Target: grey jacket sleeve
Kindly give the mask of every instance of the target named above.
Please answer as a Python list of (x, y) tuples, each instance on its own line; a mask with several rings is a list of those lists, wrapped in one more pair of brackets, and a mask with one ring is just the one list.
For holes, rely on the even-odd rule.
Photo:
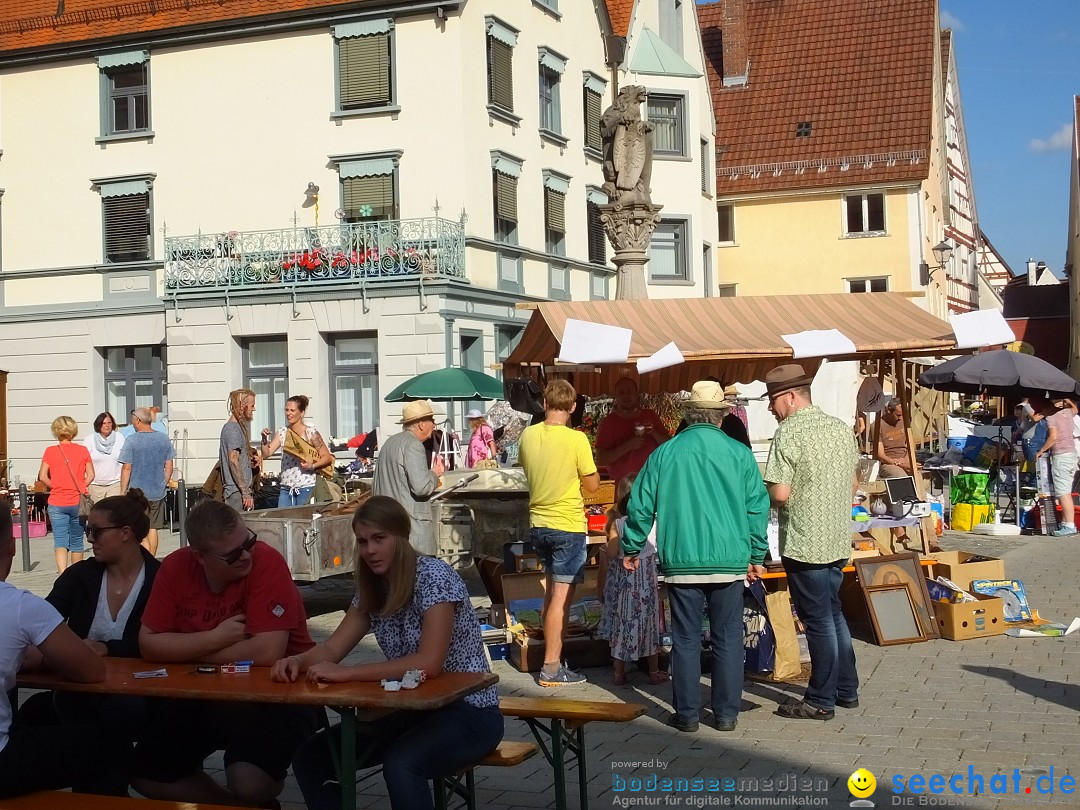
[(410, 442), (405, 448), (403, 456), (403, 466), (410, 490), (415, 498), (424, 498), (433, 494), (437, 487), (438, 477), (431, 470), (428, 463), (423, 445), (417, 442)]

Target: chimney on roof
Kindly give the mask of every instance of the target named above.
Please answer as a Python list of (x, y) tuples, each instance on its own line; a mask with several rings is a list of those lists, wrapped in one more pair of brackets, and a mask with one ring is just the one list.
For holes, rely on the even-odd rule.
[(1029, 287), (1033, 287), (1037, 285), (1039, 265), (1033, 258), (1029, 258), (1026, 263), (1027, 269), (1027, 283)]
[(746, 85), (748, 77), (749, 61), (746, 21), (746, 0), (724, 0), (723, 5), (722, 36), (723, 64), (723, 86), (728, 87)]

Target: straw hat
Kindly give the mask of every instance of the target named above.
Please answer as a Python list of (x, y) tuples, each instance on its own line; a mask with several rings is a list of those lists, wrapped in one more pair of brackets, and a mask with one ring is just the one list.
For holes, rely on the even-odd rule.
[(733, 405), (725, 399), (723, 386), (714, 381), (705, 380), (694, 383), (690, 397), (685, 403), (686, 407), (704, 409), (730, 409)]
[(429, 400), (418, 400), (404, 404), (402, 411), (402, 417), (397, 424), (407, 425), (420, 420), (434, 417), (435, 413)]
[(483, 412), (476, 408), (470, 410), (465, 414), (465, 418), (468, 420), (484, 418)]
[(736, 385), (732, 384), (724, 387), (724, 393), (725, 397), (730, 397), (737, 398), (741, 395)]
[(813, 381), (813, 376), (808, 376), (801, 365), (793, 363), (779, 366), (768, 372), (765, 377), (766, 387), (766, 395), (770, 398), (791, 389), (810, 385)]

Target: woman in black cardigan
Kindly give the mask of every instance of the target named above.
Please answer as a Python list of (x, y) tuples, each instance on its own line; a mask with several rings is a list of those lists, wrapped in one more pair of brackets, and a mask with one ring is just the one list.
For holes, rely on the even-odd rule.
[[(142, 615), (160, 564), (140, 543), (149, 534), (148, 501), (139, 489), (130, 489), (126, 495), (108, 497), (96, 502), (87, 519), (86, 534), (94, 556), (71, 566), (60, 575), (46, 599), (64, 616), (71, 630), (102, 656), (123, 657), (140, 657), (138, 641)], [(91, 711), (107, 722), (121, 724), (136, 730), (145, 718), (145, 703), (142, 698), (55, 693), (53, 702), (60, 720), (83, 718)]]

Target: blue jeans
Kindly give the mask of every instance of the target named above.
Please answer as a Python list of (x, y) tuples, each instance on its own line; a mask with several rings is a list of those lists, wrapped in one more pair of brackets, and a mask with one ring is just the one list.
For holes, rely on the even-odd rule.
[(698, 722), (701, 702), (700, 690), (701, 668), (701, 636), (703, 610), (708, 611), (712, 652), (711, 699), (713, 712), (718, 720), (728, 721), (737, 719), (741, 703), (744, 655), (743, 642), (743, 579), (731, 583), (667, 584), (672, 617), (672, 648), (671, 657), (673, 703), (677, 717), (686, 723)]
[[(357, 755), (374, 747), (370, 756), (362, 763), (362, 767), (370, 767), (381, 763), (392, 810), (425, 810), (434, 806), (429, 780), (453, 773), (472, 764), (493, 750), (501, 741), (503, 734), (503, 719), (497, 707), (479, 708), (460, 700), (443, 708), (430, 712), (397, 712), (369, 723), (359, 723), (356, 745)], [(341, 725), (335, 725), (328, 731), (322, 730), (301, 745), (293, 758), (293, 770), (309, 810), (336, 810), (341, 807), (341, 788), (334, 771), (330, 745), (332, 737), (334, 750), (340, 751)]]
[(552, 581), (565, 584), (580, 583), (584, 582), (584, 570), (587, 554), (585, 533), (577, 533), (543, 527), (532, 527), (530, 535), (532, 545), (544, 562), (545, 571), (550, 575)]
[(292, 489), (282, 484), (279, 491), (278, 508), (294, 506), (305, 505), (309, 503), (314, 487), (307, 487)]
[(842, 568), (845, 561), (823, 564), (811, 564), (784, 557), (783, 562), (794, 606), (805, 627), (807, 642), (811, 659), (812, 673), (804, 699), (811, 707), (833, 712), (837, 700), (853, 701), (857, 699), (859, 684), (855, 657), (848, 625), (842, 613), (839, 592), (843, 577)]
[(84, 537), (82, 520), (79, 515), (79, 505), (60, 506), (48, 505), (47, 510), (53, 533), (55, 550), (65, 549), (73, 553), (82, 553), (84, 549)]

